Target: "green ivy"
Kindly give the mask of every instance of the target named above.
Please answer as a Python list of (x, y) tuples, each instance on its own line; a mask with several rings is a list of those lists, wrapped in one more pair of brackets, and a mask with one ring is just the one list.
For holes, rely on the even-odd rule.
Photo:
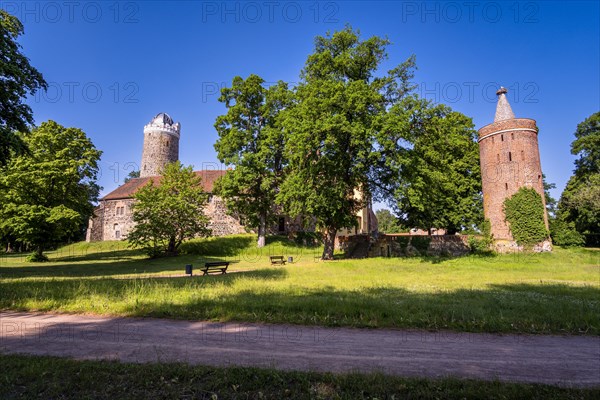
[(426, 254), (427, 251), (430, 243), (432, 239), (430, 236), (411, 236), (411, 245), (416, 248), (419, 252), (421, 254)]
[(513, 237), (519, 245), (529, 247), (546, 239), (549, 237), (549, 233), (544, 223), (544, 206), (541, 196), (532, 188), (521, 187), (514, 195), (504, 200), (504, 211), (506, 220), (509, 224)]

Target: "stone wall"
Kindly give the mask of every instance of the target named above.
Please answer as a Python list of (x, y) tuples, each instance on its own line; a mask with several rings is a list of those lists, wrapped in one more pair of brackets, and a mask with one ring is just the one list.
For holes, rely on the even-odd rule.
[(223, 236), (233, 234), (245, 233), (247, 231), (237, 218), (228, 214), (226, 205), (222, 198), (213, 195), (204, 210), (210, 221), (209, 223), (209, 227), (212, 231), (212, 236)]
[(345, 237), (339, 237), (338, 248), (350, 254), (355, 246), (360, 246), (361, 242), (369, 241), (368, 257), (397, 257), (427, 255), (430, 256), (439, 256), (443, 255), (454, 256), (461, 256), (469, 253), (468, 236), (464, 235), (404, 235), (402, 234), (390, 235), (379, 234), (377, 238), (370, 238), (366, 235), (361, 235)]
[(93, 216), (89, 219), (88, 228), (86, 234), (86, 241), (89, 242), (103, 241), (104, 239), (103, 231), (104, 211), (104, 204), (102, 201), (94, 210)]
[(144, 143), (142, 157), (142, 162), (140, 168), (140, 177), (161, 175), (163, 168), (169, 163), (179, 160), (179, 138), (174, 135), (155, 131), (145, 132), (144, 139)]
[(99, 241), (120, 240), (125, 239), (135, 224), (132, 217), (132, 211), (133, 199), (124, 199), (118, 200), (101, 201), (99, 205), (95, 210), (95, 217), (90, 219), (88, 227), (87, 241)]

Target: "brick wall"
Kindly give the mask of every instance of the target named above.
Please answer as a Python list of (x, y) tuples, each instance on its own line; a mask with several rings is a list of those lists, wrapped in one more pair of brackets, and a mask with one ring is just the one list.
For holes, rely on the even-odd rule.
[[(479, 145), (484, 209), (484, 214), (491, 224), (491, 232), (495, 239), (512, 241), (513, 237), (505, 220), (503, 208), (503, 201), (517, 192), (519, 188), (525, 186), (534, 188), (541, 196), (545, 205), (541, 166), (538, 145), (537, 129), (535, 121), (531, 119), (510, 119), (496, 122), (483, 127), (478, 131), (480, 139)], [(547, 217), (544, 218), (547, 226)]]

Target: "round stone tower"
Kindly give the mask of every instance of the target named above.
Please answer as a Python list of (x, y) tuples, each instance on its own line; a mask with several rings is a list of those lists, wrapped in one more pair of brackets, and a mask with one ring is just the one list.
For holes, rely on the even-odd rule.
[(142, 162), (140, 166), (140, 177), (161, 175), (162, 171), (167, 164), (178, 161), (179, 155), (180, 124), (174, 122), (172, 118), (166, 113), (158, 113), (144, 128), (144, 141), (142, 157)]
[[(507, 89), (502, 87), (497, 91), (498, 99), (494, 122), (478, 129), (484, 212), (485, 218), (489, 220), (491, 225), (491, 232), (498, 246), (507, 245), (512, 246), (513, 238), (505, 218), (503, 207), (504, 200), (514, 194), (523, 186), (532, 187), (540, 194), (545, 207), (545, 200), (539, 151), (538, 146), (538, 130), (535, 120), (515, 117), (506, 97)], [(548, 222), (546, 213), (544, 213), (545, 224), (548, 229)]]

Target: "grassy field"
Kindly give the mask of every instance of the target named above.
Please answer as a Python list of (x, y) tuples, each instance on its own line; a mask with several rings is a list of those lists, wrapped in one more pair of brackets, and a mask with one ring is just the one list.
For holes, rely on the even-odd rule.
[[(556, 249), (552, 254), (523, 254), (450, 258), (379, 258), (322, 262), (315, 259), (322, 250), (294, 245), (281, 238), (273, 238), (265, 249), (256, 250), (253, 236), (240, 236), (196, 241), (186, 244), (185, 251), (201, 255), (187, 254), (174, 258), (147, 260), (140, 252), (128, 249), (123, 242), (79, 243), (48, 253), (51, 263), (28, 264), (23, 255), (0, 255), (0, 309), (31, 310), (225, 321), (284, 323), (333, 326), (413, 328), (484, 332), (600, 334), (600, 251), (587, 249)], [(231, 272), (223, 276), (183, 277), (185, 263), (199, 266), (203, 261), (229, 259)], [(270, 266), (268, 255), (294, 256), (295, 262), (284, 266)]]
[(47, 357), (0, 355), (0, 363), (4, 370), (0, 387), (0, 399), (105, 399), (109, 398), (152, 399), (194, 398), (212, 400), (229, 399), (393, 399), (596, 399), (600, 397), (600, 389), (583, 389), (561, 388), (551, 386), (450, 379), (432, 380), (394, 377), (377, 374), (362, 375), (358, 374), (339, 375), (316, 373), (290, 372), (249, 368), (215, 368), (198, 366), (192, 367), (179, 364), (124, 364), (113, 362), (89, 361), (76, 361)]

